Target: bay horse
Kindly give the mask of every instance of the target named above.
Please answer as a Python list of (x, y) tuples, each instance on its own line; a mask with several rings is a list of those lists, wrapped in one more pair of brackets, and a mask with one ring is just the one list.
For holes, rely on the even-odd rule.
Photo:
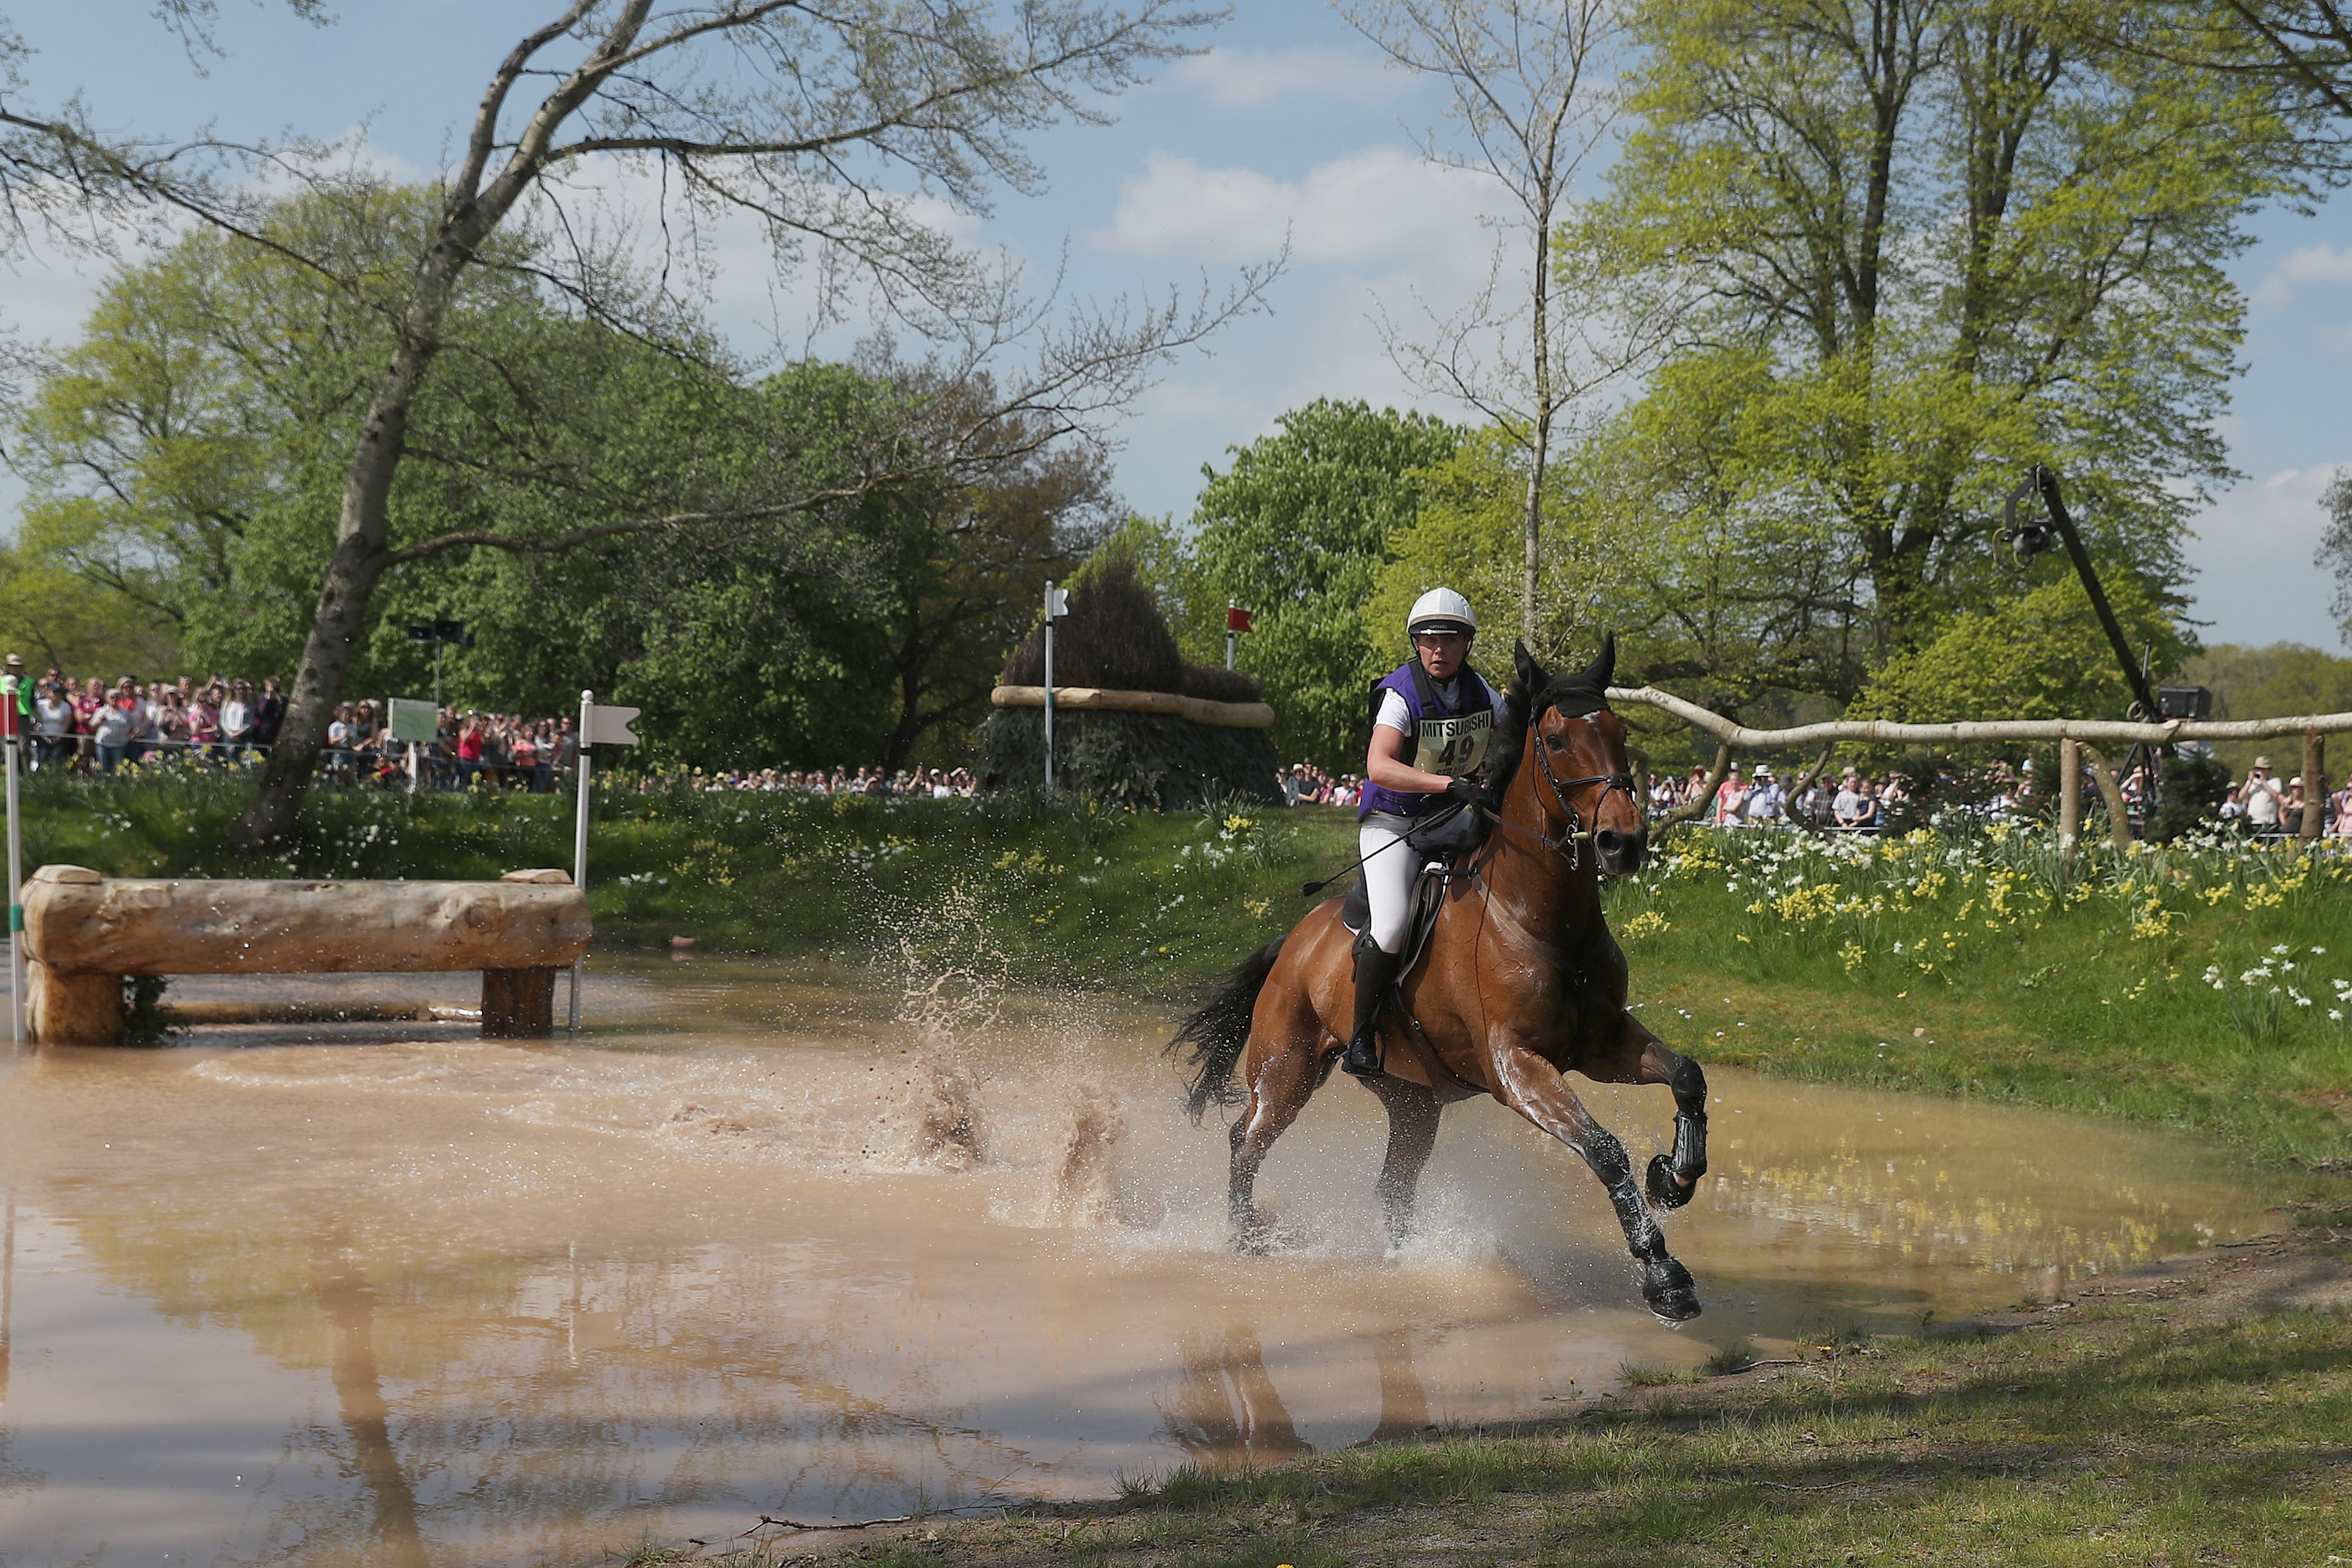
[[(1507, 744), (1486, 785), (1495, 830), (1448, 887), (1423, 957), (1402, 979), (1402, 1016), (1392, 1000), (1381, 1017), (1385, 1076), (1365, 1080), (1389, 1113), (1389, 1138), (1378, 1189), (1391, 1239), (1401, 1246), (1411, 1231), (1415, 1194), (1444, 1105), (1487, 1093), (1576, 1152), (1602, 1184), (1622, 1226), (1652, 1312), (1672, 1324), (1700, 1313), (1693, 1276), (1669, 1253), (1653, 1211), (1686, 1205), (1706, 1171), (1706, 1086), (1700, 1066), (1668, 1047), (1626, 1011), (1628, 965), (1602, 915), (1599, 877), (1638, 871), (1648, 849), (1643, 805), (1625, 756), (1623, 725), (1606, 702), (1615, 657), (1613, 634), (1585, 670), (1556, 679), (1517, 645), (1515, 675), (1496, 726)], [(1241, 964), (1222, 991), (1187, 1017), (1169, 1050), (1189, 1052), (1188, 1110), (1196, 1122), (1210, 1103), (1245, 1105), (1230, 1130), (1229, 1210), (1240, 1248), (1262, 1251), (1269, 1237), (1254, 1203), (1255, 1180), (1270, 1149), (1329, 1076), (1353, 1024), (1353, 937), (1334, 897)], [(1622, 1142), (1593, 1119), (1564, 1077), (1571, 1069), (1599, 1082), (1669, 1085), (1677, 1107), (1673, 1151), (1654, 1156), (1639, 1186)]]

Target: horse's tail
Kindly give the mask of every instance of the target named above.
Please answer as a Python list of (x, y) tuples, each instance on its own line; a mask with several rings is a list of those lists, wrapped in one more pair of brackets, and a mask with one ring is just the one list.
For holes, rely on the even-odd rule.
[(1234, 1082), (1234, 1070), (1247, 1047), (1255, 1004), (1286, 939), (1278, 936), (1237, 966), (1226, 983), (1202, 1005), (1188, 1015), (1166, 1050), (1171, 1057), (1184, 1052), (1188, 1080), (1186, 1111), (1196, 1125), (1210, 1104), (1232, 1105), (1244, 1098)]

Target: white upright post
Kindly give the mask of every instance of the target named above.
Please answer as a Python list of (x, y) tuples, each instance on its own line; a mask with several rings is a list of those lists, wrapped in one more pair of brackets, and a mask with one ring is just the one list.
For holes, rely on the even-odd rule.
[(1044, 708), (1045, 786), (1049, 793), (1055, 788), (1055, 699), (1053, 661), (1055, 591), (1053, 582), (1049, 579), (1045, 586), (1045, 617), (1044, 634), (1044, 666), (1045, 704)]
[(1226, 637), (1225, 668), (1230, 670), (1235, 668), (1236, 658), (1236, 632), (1233, 626), (1232, 611), (1237, 607), (1236, 602), (1229, 600)]
[(7, 849), (8, 931), (11, 980), (11, 1047), (21, 1047), (24, 1037), (26, 977), (22, 937), (23, 928), (21, 847), (18, 758), (22, 726), (16, 700), (17, 677), (0, 677), (0, 700), (7, 704), (5, 752), (5, 799)]
[[(588, 736), (593, 693), (583, 689), (577, 731), (577, 764), (578, 795), (575, 828), (574, 886), (584, 892), (586, 887), (590, 798), (590, 760)], [(583, 959), (576, 959), (572, 968), (569, 993), (569, 1029), (575, 1034), (580, 1026), (581, 1008), (580, 990)]]

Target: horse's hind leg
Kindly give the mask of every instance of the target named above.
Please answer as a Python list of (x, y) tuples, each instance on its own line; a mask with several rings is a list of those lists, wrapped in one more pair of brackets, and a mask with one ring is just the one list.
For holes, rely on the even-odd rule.
[(1392, 1246), (1402, 1247), (1410, 1237), (1418, 1182), (1433, 1149), (1443, 1105), (1432, 1089), (1407, 1080), (1387, 1076), (1365, 1081), (1385, 1107), (1391, 1122), (1385, 1159), (1377, 1187)]
[(1669, 1211), (1687, 1205), (1706, 1170), (1707, 1093), (1705, 1075), (1697, 1063), (1668, 1047), (1643, 1026), (1629, 1017), (1624, 1022), (1616, 1059), (1584, 1065), (1587, 1075), (1601, 1081), (1669, 1085), (1676, 1102), (1675, 1133), (1671, 1154), (1655, 1154), (1646, 1167), (1644, 1186), (1651, 1202)]
[(1319, 1025), (1310, 1021), (1254, 1066), (1247, 1105), (1230, 1131), (1229, 1213), (1235, 1229), (1236, 1246), (1244, 1252), (1263, 1251), (1268, 1237), (1255, 1204), (1255, 1181), (1267, 1152), (1303, 1109), (1328, 1071), (1328, 1048), (1339, 1042), (1323, 1038)]
[(1641, 1289), (1654, 1314), (1671, 1325), (1697, 1316), (1701, 1310), (1693, 1279), (1685, 1268), (1667, 1253), (1663, 1233), (1633, 1177), (1630, 1161), (1620, 1140), (1595, 1121), (1552, 1063), (1523, 1046), (1507, 1045), (1491, 1052), (1496, 1096), (1525, 1118), (1575, 1150), (1604, 1186), (1641, 1273)]

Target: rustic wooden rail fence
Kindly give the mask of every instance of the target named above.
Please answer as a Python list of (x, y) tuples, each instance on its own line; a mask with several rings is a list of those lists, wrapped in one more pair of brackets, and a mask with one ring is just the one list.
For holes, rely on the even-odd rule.
[[(2352, 731), (2352, 712), (2289, 716), (2242, 721), (2162, 720), (2152, 721), (2076, 720), (1969, 721), (1925, 724), (1874, 720), (1839, 720), (1771, 730), (1751, 728), (1654, 687), (1608, 689), (1612, 704), (1650, 706), (1715, 737), (1720, 744), (1705, 785), (1692, 800), (1658, 820), (1659, 829), (1689, 820), (1706, 810), (1727, 773), (1735, 751), (1780, 751), (1821, 746), (1822, 757), (1800, 781), (1799, 792), (1809, 786), (1840, 741), (1890, 744), (1960, 744), (2054, 741), (2060, 743), (2061, 837), (2069, 843), (2076, 837), (2081, 762), (2085, 758), (2110, 816), (2111, 831), (2119, 848), (2132, 842), (2126, 805), (2118, 781), (2096, 748), (2102, 744), (2129, 746), (2302, 737), (2306, 800), (2324, 800), (2325, 736)], [(2319, 837), (2323, 812), (2306, 808), (2300, 836), (2306, 840)]]

